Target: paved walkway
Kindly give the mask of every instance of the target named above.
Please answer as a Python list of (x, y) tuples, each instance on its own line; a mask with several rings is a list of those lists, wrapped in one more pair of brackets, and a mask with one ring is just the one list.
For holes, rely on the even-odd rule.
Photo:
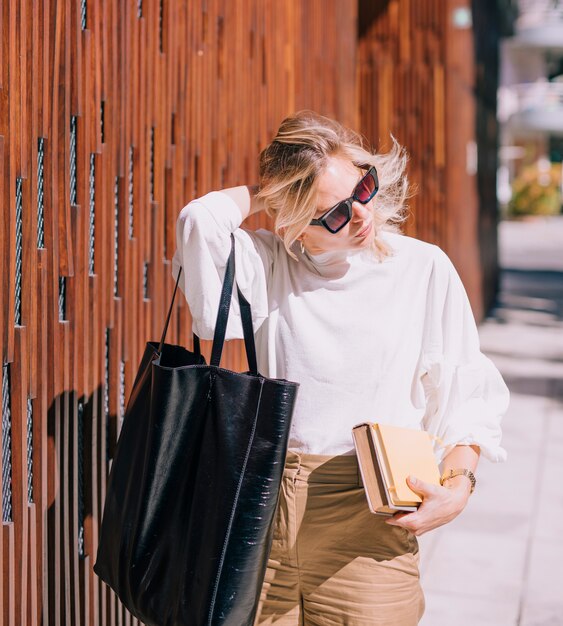
[(422, 626), (563, 626), (563, 412), (563, 217), (520, 222), (503, 222), (500, 226), (502, 288), (497, 307), (480, 328), (482, 348), (500, 369), (511, 391), (511, 406), (504, 420), (503, 444), (508, 453), (508, 462), (495, 465), (483, 459), (479, 466), (477, 487), (464, 514), (445, 527), (421, 537), (422, 577), (428, 603)]

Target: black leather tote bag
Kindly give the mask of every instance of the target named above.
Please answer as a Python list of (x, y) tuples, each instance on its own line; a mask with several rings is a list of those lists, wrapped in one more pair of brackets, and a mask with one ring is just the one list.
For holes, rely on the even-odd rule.
[(271, 544), (272, 527), (287, 449), (290, 422), (298, 385), (281, 379), (268, 379), (258, 373), (250, 307), (237, 286), (250, 372), (238, 373), (219, 367), (228, 318), (235, 273), (234, 236), (226, 269), (209, 366), (199, 352), (199, 340), (194, 337), (194, 352), (164, 342), (178, 282), (176, 286), (160, 344), (147, 343), (126, 410), (108, 481), (94, 572), (113, 589), (130, 612), (149, 626), (253, 625)]

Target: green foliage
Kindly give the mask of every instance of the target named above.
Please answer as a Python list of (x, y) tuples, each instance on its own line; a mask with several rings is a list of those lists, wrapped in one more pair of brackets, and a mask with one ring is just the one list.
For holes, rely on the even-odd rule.
[(540, 169), (537, 164), (526, 167), (514, 181), (513, 186), (513, 194), (508, 206), (508, 213), (512, 216), (535, 215), (558, 215), (561, 211), (561, 187), (562, 167), (560, 163), (552, 164), (548, 167)]

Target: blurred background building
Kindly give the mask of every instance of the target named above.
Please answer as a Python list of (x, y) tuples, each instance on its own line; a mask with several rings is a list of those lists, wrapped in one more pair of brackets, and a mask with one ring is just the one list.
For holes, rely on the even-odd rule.
[(500, 81), (498, 102), (501, 131), (499, 158), (498, 197), (505, 215), (512, 216), (560, 214), (563, 179), (563, 3), (559, 0), (518, 0), (518, 13), (513, 36), (504, 40), (501, 47)]

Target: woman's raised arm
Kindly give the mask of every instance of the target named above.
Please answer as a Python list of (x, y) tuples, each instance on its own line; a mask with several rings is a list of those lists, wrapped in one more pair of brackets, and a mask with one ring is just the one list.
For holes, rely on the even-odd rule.
[(261, 200), (256, 197), (258, 190), (258, 186), (238, 186), (222, 190), (223, 192), (233, 200), (241, 211), (242, 219), (243, 221), (249, 215), (257, 212), (263, 209), (263, 204)]

